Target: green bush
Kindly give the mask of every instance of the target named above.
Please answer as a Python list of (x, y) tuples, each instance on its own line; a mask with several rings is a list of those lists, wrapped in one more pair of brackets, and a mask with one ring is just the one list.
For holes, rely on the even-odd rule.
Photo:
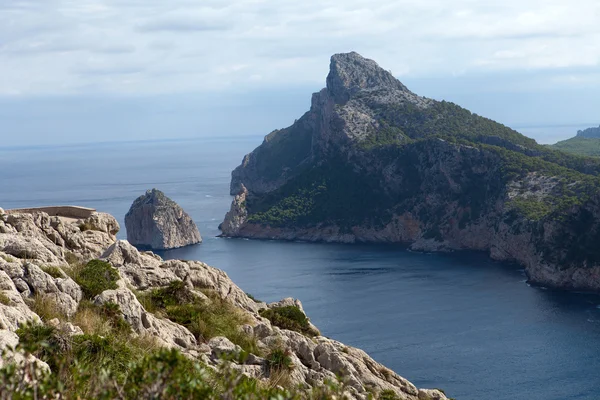
[(120, 382), (123, 380), (128, 370), (129, 363), (134, 359), (133, 348), (125, 341), (119, 340), (119, 338), (114, 336), (109, 336), (89, 335), (86, 334), (73, 337), (73, 356), (81, 365), (100, 370), (105, 369), (110, 369)]
[(1, 292), (0, 293), (0, 304), (7, 305), (9, 305), (11, 301), (10, 302), (10, 298), (5, 294)]
[(268, 370), (270, 371), (289, 370), (293, 368), (293, 365), (290, 351), (278, 347), (274, 349), (268, 354), (266, 358)]
[(182, 281), (173, 281), (166, 288), (155, 289), (148, 293), (139, 295), (140, 301), (148, 311), (154, 312), (188, 328), (198, 340), (205, 341), (217, 336), (224, 336), (239, 346), (247, 353), (260, 354), (255, 338), (241, 331), (240, 327), (250, 321), (247, 315), (214, 292), (206, 289), (204, 293), (209, 297), (209, 300), (204, 300), (190, 291)]
[(91, 299), (106, 290), (117, 289), (116, 283), (119, 279), (119, 275), (116, 269), (112, 267), (109, 263), (99, 260), (90, 260), (85, 266), (79, 267), (74, 267), (72, 271), (72, 277), (82, 288), (85, 298)]
[(270, 320), (272, 324), (281, 328), (291, 330), (312, 336), (318, 335), (319, 333), (314, 331), (311, 327), (308, 319), (304, 313), (296, 306), (286, 306), (284, 307), (280, 307), (269, 309), (261, 310), (260, 315)]
[(379, 393), (378, 400), (400, 400), (400, 397), (392, 390), (383, 390), (380, 394)]

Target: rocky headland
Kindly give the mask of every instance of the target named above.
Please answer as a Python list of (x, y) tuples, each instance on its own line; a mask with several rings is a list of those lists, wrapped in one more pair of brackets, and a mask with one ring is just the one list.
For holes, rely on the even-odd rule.
[(152, 189), (136, 199), (125, 216), (125, 222), (127, 234), (127, 240), (132, 244), (140, 248), (154, 250), (165, 250), (178, 248), (203, 242), (200, 233), (196, 225), (189, 215), (175, 202), (169, 198), (162, 192), (156, 189)]
[(118, 223), (111, 215), (93, 212), (86, 220), (72, 221), (40, 212), (24, 213), (0, 210), (0, 350), (3, 354), (0, 364), (0, 398), (8, 398), (17, 391), (43, 398), (193, 398), (201, 394), (206, 398), (232, 399), (237, 398), (334, 398), (336, 393), (344, 393), (350, 399), (395, 399), (414, 400), (447, 399), (441, 391), (421, 389), (374, 360), (361, 350), (322, 336), (307, 318), (300, 301), (289, 298), (269, 304), (253, 299), (228, 278), (227, 273), (198, 261), (165, 260), (151, 252), (140, 252), (127, 241), (117, 240)]
[(236, 196), (221, 228), (224, 236), (335, 242), (405, 243), (415, 250), (430, 251), (476, 250), (487, 252), (493, 259), (518, 263), (524, 266), (530, 281), (552, 287), (577, 290), (600, 290), (600, 160), (571, 155), (543, 146), (507, 127), (448, 102), (424, 98), (412, 92), (387, 71), (356, 53), (332, 55), (326, 87), (313, 95), (310, 110), (289, 127), (271, 132), (259, 147), (243, 158), (242, 164), (232, 172), (231, 194)]

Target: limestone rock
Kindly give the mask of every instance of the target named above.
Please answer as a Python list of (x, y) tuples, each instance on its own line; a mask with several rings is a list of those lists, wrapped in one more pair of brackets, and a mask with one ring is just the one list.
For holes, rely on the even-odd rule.
[(421, 400), (447, 400), (447, 398), (444, 393), (436, 389), (421, 389), (419, 390), (418, 399)]
[(190, 217), (180, 206), (157, 189), (151, 189), (135, 200), (125, 217), (128, 241), (133, 245), (157, 250), (173, 249), (202, 242), (200, 234), (196, 225)]
[(103, 254), (102, 258), (116, 267), (124, 278), (137, 289), (142, 290), (152, 287), (163, 287), (174, 281), (181, 281), (188, 282), (192, 287), (200, 289), (210, 289), (215, 291), (223, 298), (243, 309), (254, 312), (258, 310), (259, 305), (247, 296), (245, 292), (232, 282), (225, 272), (198, 261), (187, 261), (175, 260), (163, 261), (160, 257), (140, 252), (126, 241), (118, 241)]
[(197, 343), (195, 338), (192, 333), (184, 327), (168, 320), (159, 319), (144, 309), (135, 296), (128, 288), (121, 288), (114, 290), (108, 290), (103, 292), (94, 299), (95, 303), (99, 304), (112, 303), (119, 305), (121, 311), (124, 319), (128, 322), (136, 333), (156, 337), (163, 346), (184, 349), (191, 349), (195, 348)]
[(0, 302), (0, 329), (14, 332), (23, 324), (28, 322), (37, 323), (41, 323), (41, 319), (27, 305), (18, 291), (12, 280), (6, 272), (0, 269), (0, 293), (8, 300), (7, 304)]
[(234, 236), (238, 234), (242, 226), (246, 221), (248, 214), (246, 208), (246, 198), (248, 194), (248, 191), (244, 185), (241, 185), (241, 189), (232, 202), (230, 209), (227, 213), (223, 222), (219, 227), (225, 236)]
[(213, 358), (217, 359), (223, 356), (235, 355), (238, 354), (241, 350), (240, 346), (233, 344), (230, 340), (225, 337), (215, 337), (209, 340), (208, 345), (211, 349)]

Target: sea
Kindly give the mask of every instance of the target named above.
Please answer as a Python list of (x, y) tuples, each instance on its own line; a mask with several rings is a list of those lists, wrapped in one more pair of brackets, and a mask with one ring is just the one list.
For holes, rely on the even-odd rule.
[(460, 400), (591, 400), (600, 398), (600, 297), (594, 294), (562, 292), (528, 285), (523, 269), (516, 265), (494, 262), (481, 253), (426, 254), (411, 252), (403, 246), (322, 244), (218, 238), (218, 227), (230, 205), (229, 184), (231, 170), (240, 163), (243, 156), (261, 143), (262, 137), (240, 136), (180, 140), (104, 143), (47, 147), (24, 146), (0, 149), (0, 207), (11, 208), (53, 205), (80, 205), (111, 213), (121, 224), (120, 239), (126, 238), (123, 218), (134, 199), (152, 188), (158, 188), (180, 204), (196, 221), (204, 240), (202, 244), (162, 253), (162, 257), (200, 260), (225, 271), (243, 290), (268, 303), (288, 296), (301, 299), (308, 315), (324, 335), (363, 349), (373, 357), (420, 387), (441, 388), (450, 396)]

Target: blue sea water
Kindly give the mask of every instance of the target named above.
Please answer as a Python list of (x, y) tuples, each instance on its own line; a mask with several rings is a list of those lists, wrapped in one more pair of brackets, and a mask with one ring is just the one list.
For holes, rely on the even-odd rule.
[(27, 147), (0, 150), (0, 207), (8, 208), (63, 204), (88, 206), (116, 215), (123, 228), (118, 236), (125, 238), (123, 218), (134, 199), (150, 188), (157, 187), (182, 205), (196, 221), (204, 239), (204, 244), (163, 253), (164, 257), (202, 260), (226, 271), (239, 286), (259, 299), (273, 301), (289, 296), (300, 298), (313, 322), (328, 336), (360, 348), (421, 387), (439, 387), (455, 398), (463, 400), (540, 400), (597, 399), (600, 386), (600, 298), (596, 295), (558, 292), (527, 286), (522, 270), (515, 266), (492, 262), (483, 254), (439, 255), (412, 253), (399, 246), (316, 244), (217, 238), (218, 226), (230, 205), (229, 186), (230, 171), (262, 140), (259, 136), (159, 142), (111, 143), (46, 148)]

